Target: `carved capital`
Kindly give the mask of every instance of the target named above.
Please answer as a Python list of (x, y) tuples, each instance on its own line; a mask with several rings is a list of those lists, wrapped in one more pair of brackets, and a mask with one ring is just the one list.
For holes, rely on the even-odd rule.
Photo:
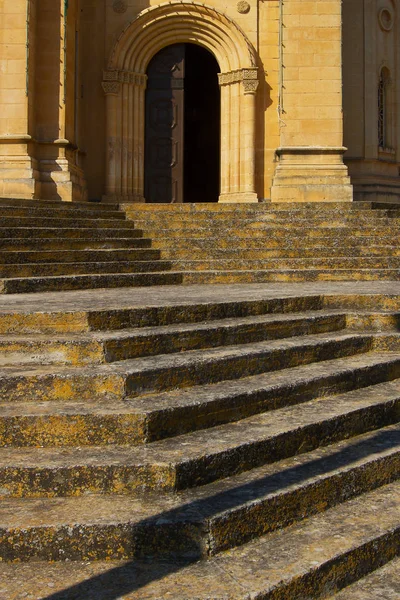
[(246, 94), (255, 94), (257, 91), (259, 83), (258, 80), (243, 80), (244, 92)]
[(102, 84), (103, 90), (106, 95), (118, 95), (120, 91), (121, 85), (118, 81), (103, 81)]
[(112, 82), (125, 83), (132, 84), (138, 86), (145, 86), (147, 81), (147, 75), (143, 73), (138, 73), (130, 71), (112, 70), (114, 71), (103, 71), (103, 82)]

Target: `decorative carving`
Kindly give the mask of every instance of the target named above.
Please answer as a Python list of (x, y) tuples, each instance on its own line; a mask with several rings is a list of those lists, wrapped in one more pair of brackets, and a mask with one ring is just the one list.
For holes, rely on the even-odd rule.
[(120, 82), (106, 81), (101, 83), (105, 94), (107, 94), (118, 95), (120, 91)]
[(250, 10), (250, 4), (245, 0), (240, 0), (237, 4), (237, 11), (242, 14), (245, 14), (249, 12)]
[(114, 70), (110, 71), (103, 71), (103, 82), (113, 82), (126, 83), (133, 84), (139, 86), (145, 86), (147, 81), (147, 75), (145, 74), (132, 72), (128, 71), (122, 71)]
[(125, 1), (123, 0), (116, 0), (113, 4), (113, 8), (114, 12), (119, 13), (125, 13), (127, 9), (127, 5)]
[(394, 20), (394, 16), (392, 12), (389, 8), (383, 8), (379, 11), (378, 15), (378, 19), (381, 29), (388, 32), (389, 31), (393, 28)]
[(258, 80), (252, 80), (254, 79), (250, 80), (243, 80), (244, 92), (246, 94), (255, 94), (258, 88), (259, 83)]

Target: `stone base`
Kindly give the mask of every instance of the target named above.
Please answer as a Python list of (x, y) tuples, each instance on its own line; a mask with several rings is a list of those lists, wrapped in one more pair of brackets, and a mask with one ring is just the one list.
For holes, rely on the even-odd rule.
[(147, 203), (144, 197), (140, 195), (123, 195), (110, 194), (102, 196), (102, 203), (109, 203), (116, 204), (114, 203), (124, 204)]
[(238, 192), (236, 193), (232, 193), (220, 194), (218, 202), (221, 203), (258, 203), (258, 198), (256, 192)]
[(346, 149), (341, 147), (337, 148), (329, 147), (288, 147), (278, 149), (277, 154), (280, 160), (276, 170), (271, 191), (271, 202), (351, 202), (353, 198), (353, 188), (350, 182), (347, 169), (343, 162), (343, 154)]

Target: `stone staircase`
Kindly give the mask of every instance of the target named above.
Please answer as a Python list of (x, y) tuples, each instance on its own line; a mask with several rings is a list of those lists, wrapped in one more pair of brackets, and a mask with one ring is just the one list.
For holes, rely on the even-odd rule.
[(143, 235), (116, 205), (89, 203), (65, 203), (48, 201), (0, 199), (0, 293), (6, 294), (61, 290), (176, 284), (181, 282), (181, 275), (169, 273), (171, 262), (160, 259), (160, 251), (152, 248), (151, 240)]
[(208, 204), (154, 205), (148, 204), (124, 205), (127, 215), (153, 242), (153, 247), (161, 250), (163, 259), (170, 261), (172, 271), (182, 273), (183, 283), (189, 284), (206, 283), (244, 283), (290, 281), (398, 280), (400, 275), (399, 225), (400, 209), (396, 204), (377, 204), (357, 202), (352, 204), (268, 204), (230, 205)]
[(393, 599), (399, 584), (400, 526), (400, 387), (399, 284), (386, 294), (380, 282), (369, 292), (341, 286), (328, 291), (274, 286), (187, 286), (170, 286), (138, 290), (123, 289), (3, 297), (0, 303), (0, 562), (0, 598), (55, 600), (167, 599), (182, 600), (314, 599), (369, 600), (368, 591), (384, 585), (382, 598)]
[(399, 224), (400, 210), (396, 205), (374, 205), (370, 203), (297, 205), (285, 204), (270, 205), (266, 203), (243, 205), (198, 204), (166, 205), (139, 204), (122, 206), (123, 210), (117, 205), (0, 199), (0, 293), (6, 294), (82, 289), (184, 284), (328, 281), (347, 281), (400, 280)]

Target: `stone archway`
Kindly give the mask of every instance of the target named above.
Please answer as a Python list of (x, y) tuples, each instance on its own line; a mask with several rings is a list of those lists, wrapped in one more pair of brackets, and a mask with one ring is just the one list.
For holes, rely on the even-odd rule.
[(116, 42), (103, 78), (103, 87), (107, 100), (107, 171), (106, 198), (112, 201), (129, 202), (144, 202), (144, 138), (146, 69), (151, 58), (164, 47), (176, 43), (194, 43), (205, 47), (214, 55), (220, 67), (219, 82), (221, 89), (221, 163), (220, 202), (256, 202), (255, 181), (255, 107), (258, 78), (255, 50), (240, 28), (227, 16), (215, 9), (196, 2), (173, 1), (144, 10), (134, 21), (128, 24)]

